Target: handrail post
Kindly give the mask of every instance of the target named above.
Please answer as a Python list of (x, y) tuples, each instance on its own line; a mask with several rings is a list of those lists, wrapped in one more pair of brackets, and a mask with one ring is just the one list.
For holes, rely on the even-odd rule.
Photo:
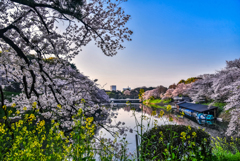
[(139, 155), (138, 142), (138, 135), (136, 134), (135, 136), (136, 140), (136, 144), (137, 156), (137, 160), (139, 161)]

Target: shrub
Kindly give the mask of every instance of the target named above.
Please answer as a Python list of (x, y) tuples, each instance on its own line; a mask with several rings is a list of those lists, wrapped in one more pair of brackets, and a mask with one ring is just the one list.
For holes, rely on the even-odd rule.
[(212, 143), (214, 145), (212, 150), (214, 155), (216, 156), (217, 160), (222, 161), (239, 161), (240, 159), (240, 138), (234, 138), (236, 139), (231, 138), (231, 139), (222, 138), (216, 137), (218, 138), (213, 138)]
[[(38, 120), (36, 116), (39, 114), (39, 110), (28, 111), (21, 115), (18, 110), (14, 113), (22, 119), (12, 123), (10, 121), (9, 115), (3, 117), (5, 123), (0, 123), (0, 145), (0, 160), (19, 160), (23, 161), (28, 160), (65, 160), (65, 161), (70, 160), (76, 161), (83, 160), (89, 161), (94, 159), (95, 155), (99, 155), (102, 160), (111, 160), (119, 158), (127, 159), (128, 155), (126, 152), (127, 143), (123, 138), (117, 142), (118, 133), (116, 132), (115, 138), (113, 142), (100, 136), (98, 143), (94, 137), (96, 131), (96, 125), (94, 122), (95, 117), (88, 117), (81, 111), (84, 111), (80, 108), (77, 114), (72, 117), (74, 123), (73, 130), (66, 132), (60, 127), (60, 123), (53, 120), (41, 119)], [(1, 107), (9, 113), (11, 110), (5, 106)], [(100, 109), (95, 112), (101, 113)], [(13, 108), (16, 105), (12, 105)]]
[(150, 100), (154, 100), (156, 98), (154, 96), (150, 96), (149, 98)]
[(202, 159), (211, 157), (211, 148), (210, 144), (211, 142), (209, 134), (200, 129), (192, 128), (190, 126), (178, 125), (163, 125), (152, 129), (148, 131), (143, 134), (143, 149), (142, 153), (145, 154), (145, 159), (153, 160), (153, 158), (157, 160), (173, 159), (182, 159), (191, 160), (194, 158), (198, 159)]
[(163, 101), (164, 104), (167, 104), (171, 102), (172, 100), (172, 98), (170, 98), (168, 99)]

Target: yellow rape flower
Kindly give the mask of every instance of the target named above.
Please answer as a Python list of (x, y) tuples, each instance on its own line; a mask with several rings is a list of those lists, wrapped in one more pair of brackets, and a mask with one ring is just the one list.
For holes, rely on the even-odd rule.
[(180, 114), (183, 116), (186, 114), (182, 111)]
[(23, 110), (27, 110), (27, 107), (24, 107)]
[(20, 114), (20, 111), (18, 110), (17, 109), (16, 114)]
[(81, 101), (81, 103), (85, 103), (86, 102), (85, 99), (82, 98)]
[(90, 156), (93, 157), (94, 155), (94, 153), (92, 152), (90, 152)]
[(81, 107), (78, 111), (78, 115), (81, 115), (82, 114), (82, 110)]
[(165, 111), (161, 110), (159, 115), (158, 118), (162, 117), (164, 114), (164, 112)]
[(2, 118), (5, 120), (8, 118), (5, 116)]
[(159, 133), (162, 137), (163, 134), (161, 130)]
[(156, 111), (152, 111), (152, 114), (150, 115), (155, 116), (156, 115)]
[(11, 107), (15, 107), (16, 105), (14, 102)]
[(45, 125), (45, 121), (43, 120), (39, 122), (41, 123), (38, 125), (43, 126)]
[(196, 132), (192, 132), (193, 137), (197, 136), (196, 135)]
[(170, 111), (171, 109), (171, 105), (167, 105), (167, 111)]
[(2, 108), (6, 110), (6, 105), (3, 105)]
[(182, 137), (183, 136), (186, 136), (186, 133), (185, 132), (181, 132)]
[(8, 113), (11, 114), (12, 112), (12, 110), (9, 110)]
[(89, 122), (89, 126), (92, 121), (93, 121), (93, 117), (90, 117), (85, 119), (87, 120), (85, 121)]
[(19, 120), (19, 124), (23, 124), (23, 120)]
[(57, 107), (61, 109), (62, 108), (60, 104), (58, 104)]
[(161, 136), (159, 139), (159, 142), (162, 142), (163, 140), (163, 138)]

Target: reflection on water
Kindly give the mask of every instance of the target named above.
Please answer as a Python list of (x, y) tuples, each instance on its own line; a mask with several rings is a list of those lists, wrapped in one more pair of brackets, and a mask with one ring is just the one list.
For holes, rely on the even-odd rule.
[[(173, 118), (173, 122), (169, 122), (169, 115), (164, 115), (161, 119), (156, 116), (154, 118), (151, 115), (153, 111), (153, 108), (146, 106), (142, 104), (131, 104), (131, 106), (127, 106), (124, 104), (118, 104), (114, 107), (112, 107), (112, 112), (117, 113), (118, 113), (118, 117), (116, 118), (109, 116), (113, 121), (116, 125), (119, 121), (127, 123), (126, 124), (126, 126), (131, 128), (135, 131), (132, 133), (126, 132), (127, 136), (126, 139), (129, 143), (128, 147), (130, 152), (134, 152), (136, 148), (135, 134), (137, 134), (137, 130), (141, 131), (140, 130), (138, 126), (138, 130), (136, 126), (136, 121), (140, 123), (141, 123), (141, 116), (143, 115), (148, 117), (152, 119), (149, 129), (147, 129), (148, 121), (144, 120), (143, 120), (142, 124), (145, 128), (142, 130), (146, 131), (152, 128), (153, 126), (153, 119), (154, 119), (158, 121), (158, 125), (174, 124), (183, 125), (189, 125), (196, 128), (206, 129), (204, 130), (210, 134), (210, 135), (214, 137), (218, 136), (222, 137), (223, 132), (226, 128), (226, 124), (218, 122), (201, 120), (199, 122), (193, 118), (189, 117), (178, 118), (176, 113), (169, 114)], [(109, 138), (114, 139), (112, 135), (111, 135), (104, 129), (100, 129), (97, 135), (103, 134), (105, 138)], [(136, 118), (134, 117), (132, 108), (136, 109), (135, 110), (135, 114)], [(158, 116), (159, 112), (163, 109), (156, 109), (157, 114)], [(117, 132), (117, 129), (113, 129), (116, 130)], [(120, 137), (123, 138), (123, 136)]]

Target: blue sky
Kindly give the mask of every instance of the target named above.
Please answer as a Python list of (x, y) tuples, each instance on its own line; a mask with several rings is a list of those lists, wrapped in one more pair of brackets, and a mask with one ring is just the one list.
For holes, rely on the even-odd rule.
[(92, 42), (83, 49), (83, 51), (72, 61), (77, 65), (78, 69), (91, 79), (99, 79), (98, 83), (106, 89), (110, 89), (110, 85), (117, 85), (117, 90), (122, 90), (122, 88), (129, 86), (133, 88), (144, 86), (157, 86), (162, 85), (167, 87), (171, 84), (176, 83), (181, 79), (185, 79), (208, 73), (213, 73), (224, 67), (226, 60), (233, 60), (240, 57), (240, 0), (193, 0), (129, 0), (128, 2), (121, 4), (127, 14), (131, 15), (131, 19), (127, 25), (133, 32), (132, 41), (123, 43), (126, 48), (118, 52), (117, 56), (109, 57), (105, 56)]

